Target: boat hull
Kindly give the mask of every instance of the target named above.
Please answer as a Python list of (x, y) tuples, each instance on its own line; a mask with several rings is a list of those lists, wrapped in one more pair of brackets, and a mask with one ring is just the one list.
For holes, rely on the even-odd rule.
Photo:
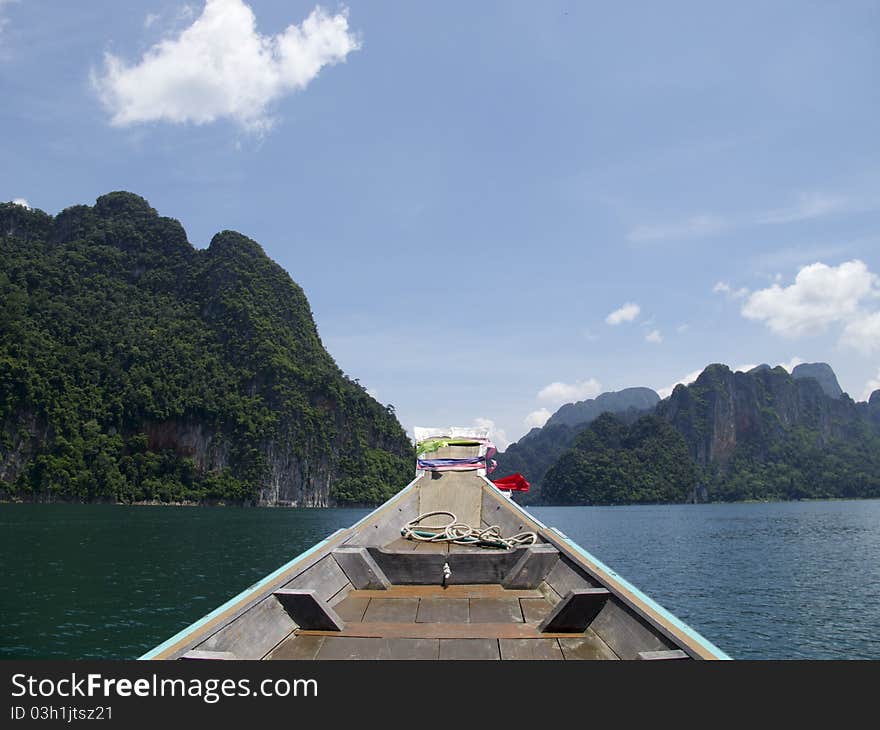
[[(561, 532), (539, 521), (476, 471), (439, 474), (424, 472), (386, 503), (349, 528), (338, 531), (140, 658), (144, 659), (373, 659), (386, 658), (579, 659), (729, 659), (723, 652)], [(498, 549), (446, 542), (420, 542), (401, 538), (401, 528), (421, 515), (441, 508), (476, 527), (498, 525), (503, 536), (534, 532), (535, 544)]]

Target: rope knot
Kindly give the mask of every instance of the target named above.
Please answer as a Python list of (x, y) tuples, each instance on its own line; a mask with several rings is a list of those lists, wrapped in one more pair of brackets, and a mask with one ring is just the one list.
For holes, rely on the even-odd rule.
[[(524, 532), (508, 537), (503, 537), (500, 525), (494, 525), (483, 528), (476, 528), (458, 521), (455, 513), (440, 510), (422, 514), (402, 527), (401, 534), (404, 538), (427, 542), (442, 542), (508, 549), (537, 543), (537, 534), (533, 532)], [(451, 519), (446, 525), (434, 527), (421, 525), (422, 521), (434, 516), (446, 516)], [(444, 573), (448, 563), (444, 568)]]

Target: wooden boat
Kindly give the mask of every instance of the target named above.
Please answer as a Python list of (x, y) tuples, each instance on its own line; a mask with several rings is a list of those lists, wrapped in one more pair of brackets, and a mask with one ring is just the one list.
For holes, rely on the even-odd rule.
[[(727, 655), (615, 573), (557, 529), (543, 525), (487, 479), (485, 467), (464, 471), (418, 471), (415, 479), (390, 500), (351, 527), (339, 530), (140, 658), (145, 659), (548, 659), (626, 659), (657, 660), (728, 659)], [(424, 539), (404, 539), (401, 530), (425, 514), (441, 510), (454, 515), (457, 521), (484, 528), (496, 524), (504, 536), (533, 532), (526, 545), (480, 547), (477, 542), (424, 541), (448, 518), (435, 515), (416, 524)], [(476, 453), (470, 447), (448, 446), (442, 455), (455, 458)]]

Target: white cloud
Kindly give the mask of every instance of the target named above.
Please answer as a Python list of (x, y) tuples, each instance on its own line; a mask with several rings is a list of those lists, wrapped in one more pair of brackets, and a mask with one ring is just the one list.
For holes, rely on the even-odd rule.
[(654, 329), (645, 336), (645, 340), (650, 343), (659, 344), (663, 342), (663, 338), (659, 330)]
[(840, 340), (841, 344), (858, 350), (864, 354), (872, 353), (880, 348), (880, 311), (854, 318), (846, 324)]
[(649, 224), (636, 226), (627, 235), (628, 241), (637, 242), (702, 237), (716, 234), (725, 230), (729, 225), (727, 221), (717, 216), (710, 214), (700, 214), (678, 222)]
[(657, 391), (661, 398), (667, 398), (673, 391), (676, 385), (682, 384), (683, 385), (688, 385), (696, 380), (704, 369), (699, 369), (685, 375), (682, 378), (667, 386), (662, 388), (658, 388)]
[(878, 370), (877, 376), (869, 380), (866, 384), (864, 392), (862, 396), (863, 400), (868, 400), (873, 392), (880, 389), (880, 370)]
[(601, 384), (594, 378), (569, 384), (561, 382), (554, 382), (541, 389), (537, 396), (538, 400), (550, 404), (562, 404), (594, 397), (601, 392)]
[(178, 10), (177, 15), (177, 19), (183, 21), (188, 20), (195, 16), (196, 9), (190, 4), (185, 4)]
[(730, 284), (724, 281), (718, 281), (713, 288), (713, 293), (721, 293), (731, 298), (737, 299), (746, 297), (750, 293), (747, 288), (733, 289)]
[(525, 418), (523, 422), (528, 429), (543, 427), (552, 414), (550, 410), (546, 408), (540, 408), (540, 409), (530, 412)]
[(605, 320), (607, 324), (614, 326), (618, 325), (624, 322), (630, 322), (636, 319), (641, 311), (639, 305), (635, 303), (626, 303), (618, 309), (610, 313)]
[(853, 204), (844, 196), (832, 195), (816, 192), (798, 194), (798, 201), (793, 206), (770, 211), (758, 217), (757, 224), (779, 224), (811, 219), (844, 211), (850, 209)]
[(121, 126), (160, 121), (179, 123), (206, 124), (222, 118), (231, 119), (249, 131), (266, 131), (273, 122), (268, 106), (286, 94), (303, 89), (315, 78), (323, 67), (344, 61), (348, 54), (360, 47), (359, 39), (349, 30), (346, 10), (331, 16), (318, 5), (300, 25), (291, 25), (275, 36), (258, 34), (254, 12), (243, 0), (207, 0), (202, 14), (175, 37), (163, 39), (154, 45), (133, 65), (110, 53), (105, 54), (103, 70), (92, 73), (92, 82), (114, 125)]
[(505, 451), (510, 444), (510, 441), (507, 436), (505, 431), (497, 426), (494, 420), (486, 418), (476, 418), (474, 421), (474, 426), (488, 429), (488, 437), (495, 445), (499, 451)]
[(793, 356), (788, 362), (779, 363), (785, 370), (791, 373), (796, 366), (805, 363), (803, 359), (797, 356)]
[(11, 202), (16, 205), (24, 207), (31, 210), (31, 206), (27, 200), (23, 198), (19, 197), (12, 200)]
[(679, 325), (676, 328), (677, 333), (682, 334), (686, 333), (690, 328), (690, 325), (687, 323), (683, 323)]
[(186, 3), (172, 10), (167, 10), (163, 12), (149, 13), (144, 17), (144, 28), (156, 30), (167, 37), (176, 32), (179, 33), (185, 25), (189, 25), (198, 12), (196, 7), (192, 4)]
[(866, 300), (878, 297), (878, 277), (870, 271), (862, 261), (854, 260), (832, 267), (819, 262), (801, 268), (792, 285), (785, 287), (775, 284), (768, 288), (752, 293), (742, 307), (741, 312), (744, 317), (763, 322), (774, 332), (787, 337), (793, 337), (824, 332), (830, 324), (855, 320), (864, 316), (861, 306)]
[(4, 12), (4, 6), (12, 4), (18, 2), (18, 0), (0, 0), (0, 35), (1, 37), (5, 28), (9, 24), (9, 19), (5, 16)]

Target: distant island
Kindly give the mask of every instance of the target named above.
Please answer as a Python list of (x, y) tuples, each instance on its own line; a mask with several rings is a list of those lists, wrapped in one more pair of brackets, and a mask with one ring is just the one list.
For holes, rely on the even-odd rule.
[[(782, 367), (759, 366), (747, 372), (733, 372), (724, 364), (709, 365), (691, 385), (678, 385), (669, 398), (641, 408), (632, 402), (632, 389), (603, 395), (591, 401), (562, 407), (540, 430), (536, 428), (498, 457), (500, 476), (520, 470), (532, 480), (535, 488), (523, 500), (532, 504), (616, 504), (880, 497), (880, 391), (875, 391), (866, 402), (856, 402), (843, 392), (832, 369), (826, 363), (799, 364), (790, 374)], [(576, 412), (585, 414), (580, 424), (559, 416)]]
[(142, 197), (117, 191), (99, 198), (94, 206), (76, 205), (54, 217), (15, 204), (0, 204), (0, 498), (37, 501), (182, 502), (310, 506), (381, 503), (412, 478), (413, 450), (392, 409), (373, 399), (358, 382), (345, 376), (322, 346), (304, 291), (253, 241), (234, 231), (219, 232), (204, 251), (191, 246), (179, 221), (159, 216)]

